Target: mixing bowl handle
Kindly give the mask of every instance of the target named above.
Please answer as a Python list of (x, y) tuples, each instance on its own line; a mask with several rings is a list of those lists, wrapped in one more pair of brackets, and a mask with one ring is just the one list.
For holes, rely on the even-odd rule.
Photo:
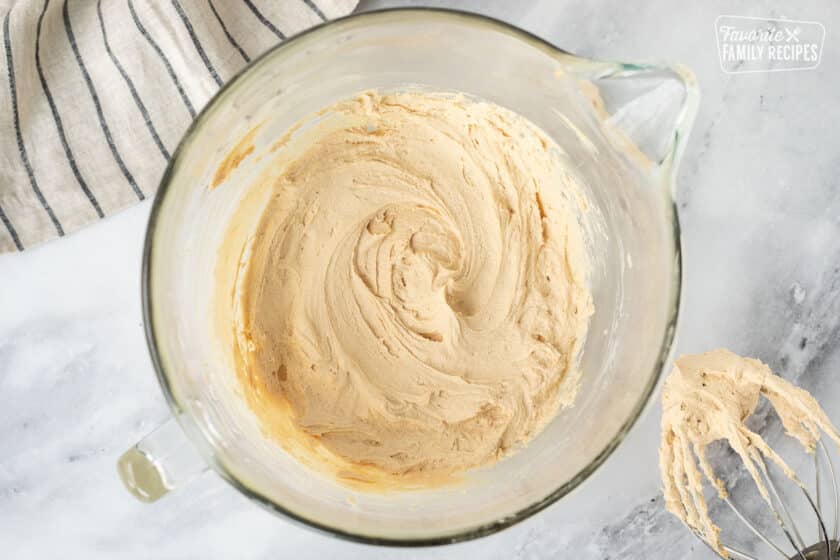
[(209, 468), (175, 419), (171, 418), (124, 453), (118, 461), (117, 466), (120, 477), (130, 493), (143, 502), (154, 502), (175, 488), (188, 482)]

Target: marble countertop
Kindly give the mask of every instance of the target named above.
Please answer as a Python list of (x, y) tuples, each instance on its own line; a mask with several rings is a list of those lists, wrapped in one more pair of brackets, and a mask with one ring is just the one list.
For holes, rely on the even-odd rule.
[[(832, 23), (840, 21), (840, 4), (826, 0), (801, 4), (765, 1), (677, 2), (661, 0), (638, 2), (564, 0), (432, 2), (484, 13), (512, 22), (577, 54), (625, 60), (665, 60), (685, 63), (696, 72), (704, 97), (679, 176), (678, 197), (685, 255), (684, 309), (678, 335), (678, 352), (701, 351), (724, 345), (740, 353), (761, 357), (783, 376), (797, 380), (827, 404), (840, 398), (840, 157), (836, 126), (840, 119), (837, 97), (840, 43)], [(392, 558), (396, 550), (346, 543), (296, 526), (255, 507), (212, 473), (204, 474), (188, 488), (150, 506), (137, 502), (124, 491), (114, 469), (117, 456), (170, 415), (150, 365), (142, 329), (139, 277), (142, 237), (150, 206), (146, 202), (71, 236), (19, 254), (0, 255), (0, 541), (6, 558), (154, 558), (158, 559), (217, 558)], [(653, 406), (607, 463), (573, 494), (547, 510), (499, 534), (463, 544), (398, 552), (404, 558), (573, 559), (708, 559), (713, 556), (663, 511), (656, 466), (659, 411)], [(821, 66), (801, 72), (726, 74), (720, 69), (713, 25), (720, 13), (823, 21), (827, 31)], [(360, 10), (405, 3), (363, 0)], [(840, 423), (840, 410), (827, 407), (833, 420)]]

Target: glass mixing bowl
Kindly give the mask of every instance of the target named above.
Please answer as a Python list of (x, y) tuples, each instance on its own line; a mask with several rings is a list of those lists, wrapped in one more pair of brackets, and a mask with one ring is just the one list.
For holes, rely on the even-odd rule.
[[(453, 542), (485, 535), (520, 521), (563, 497), (587, 478), (621, 442), (648, 402), (670, 349), (679, 308), (680, 282), (679, 228), (671, 194), (677, 161), (696, 109), (698, 93), (691, 74), (683, 68), (595, 61), (576, 57), (507, 24), (476, 15), (441, 10), (411, 9), (365, 13), (324, 24), (274, 47), (225, 85), (188, 129), (164, 176), (151, 213), (144, 254), (143, 304), (148, 342), (155, 369), (175, 417), (122, 456), (118, 469), (128, 488), (141, 499), (153, 501), (209, 466), (247, 497), (275, 512), (337, 535), (369, 543), (418, 545)], [(260, 433), (258, 422), (240, 397), (235, 376), (220, 353), (211, 318), (216, 255), (229, 216), (259, 165), (247, 158), (220, 188), (207, 188), (219, 163), (240, 137), (262, 122), (254, 147), (258, 153), (300, 119), (331, 103), (370, 88), (398, 89), (409, 85), (434, 90), (461, 91), (512, 109), (536, 124), (570, 155), (592, 208), (593, 232), (588, 246), (592, 256), (591, 289), (596, 307), (581, 360), (582, 384), (574, 407), (563, 410), (527, 447), (492, 466), (469, 472), (460, 484), (430, 489), (378, 494), (351, 489), (309, 470)]]

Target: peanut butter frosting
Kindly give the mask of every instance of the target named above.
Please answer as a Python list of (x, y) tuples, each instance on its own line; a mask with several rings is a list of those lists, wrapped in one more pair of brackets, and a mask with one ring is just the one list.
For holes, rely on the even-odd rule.
[(745, 423), (755, 410), (763, 395), (775, 409), (788, 436), (795, 438), (808, 453), (813, 453), (823, 432), (840, 446), (840, 435), (816, 400), (806, 391), (775, 375), (767, 365), (755, 359), (741, 357), (727, 350), (721, 349), (702, 354), (679, 357), (663, 388), (662, 440), (660, 450), (660, 468), (666, 508), (706, 541), (724, 557), (730, 557), (720, 542), (720, 528), (711, 520), (703, 491), (703, 477), (714, 486), (721, 498), (727, 498), (725, 484), (716, 476), (706, 453), (706, 447), (714, 441), (725, 440), (742, 461), (762, 497), (770, 504), (770, 497), (764, 480), (765, 460), (775, 463), (783, 473), (796, 483), (802, 485), (795, 473), (761, 436), (748, 428)]
[[(375, 471), (393, 480), (414, 475), (447, 475), (492, 462), (533, 438), (561, 407), (572, 404), (580, 377), (576, 366), (594, 304), (587, 288), (586, 201), (560, 148), (527, 120), (497, 105), (452, 94), (368, 92), (330, 106), (275, 146), (272, 162), (253, 187), (260, 212), (238, 211), (231, 220), (231, 240), (220, 254), (221, 298), (232, 320), (221, 327), (232, 331), (234, 363), (248, 402), (266, 430), (299, 457), (310, 449), (342, 466), (338, 475), (353, 479), (370, 478)], [(285, 429), (276, 429), (281, 417), (289, 420)], [(308, 445), (292, 443), (302, 437)]]

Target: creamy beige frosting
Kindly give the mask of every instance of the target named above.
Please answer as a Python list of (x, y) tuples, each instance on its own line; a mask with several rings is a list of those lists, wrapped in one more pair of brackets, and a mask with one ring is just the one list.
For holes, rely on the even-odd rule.
[(703, 538), (721, 554), (728, 557), (720, 541), (720, 529), (711, 521), (703, 492), (703, 477), (716, 488), (722, 499), (726, 497), (725, 485), (715, 474), (706, 454), (706, 447), (714, 441), (725, 440), (741, 459), (764, 499), (771, 503), (763, 477), (765, 459), (773, 462), (790, 478), (801, 485), (795, 473), (761, 436), (748, 428), (744, 423), (755, 410), (761, 395), (770, 401), (789, 436), (795, 438), (807, 452), (813, 453), (822, 432), (840, 445), (840, 436), (816, 400), (806, 391), (773, 374), (769, 367), (757, 360), (741, 357), (727, 350), (720, 349), (702, 354), (679, 357), (663, 388), (662, 440), (660, 450), (660, 470), (667, 509)]
[(221, 275), (234, 274), (232, 296), (236, 365), (252, 409), (289, 450), (290, 429), (272, 429), (284, 414), (291, 418), (292, 426), (322, 452), (334, 454), (348, 478), (368, 478), (373, 469), (396, 479), (413, 474), (446, 474), (485, 464), (531, 439), (561, 406), (572, 403), (577, 387), (576, 361), (593, 307), (587, 287), (588, 262), (583, 224), (586, 203), (558, 147), (528, 121), (496, 105), (447, 94), (405, 93), (383, 95), (369, 92), (326, 108), (296, 144), (284, 137), (275, 161), (259, 180), (261, 216), (241, 212), (233, 218), (231, 236), (246, 239), (223, 250)]

